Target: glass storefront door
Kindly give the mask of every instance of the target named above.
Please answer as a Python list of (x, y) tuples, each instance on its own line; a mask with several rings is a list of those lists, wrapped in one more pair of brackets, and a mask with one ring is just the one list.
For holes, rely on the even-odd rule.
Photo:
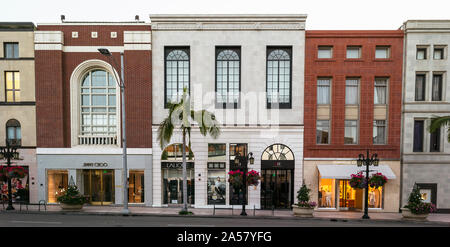
[(340, 210), (362, 210), (363, 194), (363, 190), (361, 189), (354, 189), (350, 186), (348, 178), (343, 180), (339, 180), (339, 204)]
[[(183, 180), (182, 169), (176, 168), (162, 168), (163, 184), (163, 204), (183, 204)], [(187, 168), (187, 192), (188, 204), (195, 204), (194, 196), (195, 194), (194, 190), (195, 186), (194, 177), (194, 168)]]
[(108, 205), (113, 203), (115, 194), (114, 187), (114, 170), (96, 170), (92, 169), (90, 170), (83, 170), (83, 174), (84, 194), (88, 196), (91, 204), (96, 205)]
[(263, 169), (261, 175), (262, 176), (261, 183), (261, 206), (263, 209), (280, 208), (290, 208), (293, 203), (293, 170), (285, 170), (267, 169)]

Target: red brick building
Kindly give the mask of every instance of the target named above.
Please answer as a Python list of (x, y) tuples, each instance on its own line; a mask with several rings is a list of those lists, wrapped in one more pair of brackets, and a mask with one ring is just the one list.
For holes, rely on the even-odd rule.
[(373, 169), (386, 175), (389, 179), (387, 184), (380, 189), (370, 188), (369, 193), (369, 209), (393, 212), (398, 211), (400, 186), (400, 139), (401, 117), (403, 31), (306, 31), (305, 78), (305, 91), (304, 120), (305, 124), (304, 143), (304, 182), (311, 186), (314, 200), (318, 201), (319, 209), (352, 210), (363, 210), (364, 198), (362, 190), (350, 188), (348, 181), (351, 175), (363, 169), (356, 166), (356, 161), (361, 153), (365, 155), (368, 148), (371, 153), (377, 153), (381, 164)]
[[(115, 23), (77, 22), (64, 22), (57, 24), (38, 24), (35, 39), (37, 138), (37, 153), (40, 187), (38, 197), (51, 203), (55, 201), (55, 195), (67, 186), (68, 182), (73, 179), (83, 193), (90, 196), (93, 204), (121, 203), (123, 198), (121, 176), (122, 168), (120, 90), (115, 78), (119, 78), (121, 73), (121, 53), (123, 57), (126, 109), (127, 144), (129, 176), (129, 202), (151, 204), (151, 179), (144, 180), (144, 174), (151, 174), (152, 164), (152, 135), (151, 128), (152, 122), (151, 89), (151, 25), (140, 21)], [(115, 62), (108, 57), (99, 53), (98, 48), (106, 48), (110, 51)], [(147, 184), (149, 189), (144, 190)]]

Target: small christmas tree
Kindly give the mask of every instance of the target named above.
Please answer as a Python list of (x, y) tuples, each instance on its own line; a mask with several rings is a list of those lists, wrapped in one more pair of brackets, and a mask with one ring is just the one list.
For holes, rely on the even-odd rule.
[(409, 196), (408, 201), (408, 205), (417, 205), (421, 203), (422, 202), (422, 198), (418, 187), (417, 185), (414, 185), (413, 189)]
[(299, 191), (296, 193), (298, 193), (297, 198), (299, 203), (305, 203), (309, 202), (310, 198), (309, 193), (311, 190), (304, 184), (303, 184)]

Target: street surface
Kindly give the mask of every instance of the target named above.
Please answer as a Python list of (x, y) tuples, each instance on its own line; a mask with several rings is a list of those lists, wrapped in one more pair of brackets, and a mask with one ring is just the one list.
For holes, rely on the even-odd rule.
[(275, 219), (253, 218), (223, 218), (201, 217), (156, 216), (134, 216), (94, 215), (32, 214), (20, 213), (8, 213), (0, 212), (0, 227), (417, 227), (450, 226), (445, 224), (428, 223), (401, 221), (390, 221), (364, 220), (322, 219)]

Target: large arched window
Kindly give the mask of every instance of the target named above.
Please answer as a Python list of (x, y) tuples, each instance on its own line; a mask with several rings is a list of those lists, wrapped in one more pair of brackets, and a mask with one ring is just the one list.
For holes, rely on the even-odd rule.
[(293, 153), (290, 148), (285, 145), (281, 144), (274, 144), (265, 149), (265, 150), (262, 155), (262, 160), (265, 161), (265, 160), (274, 161), (294, 160), (294, 156)]
[(165, 49), (165, 108), (167, 105), (167, 103), (176, 103), (180, 101), (182, 96), (184, 87), (186, 87), (189, 93), (189, 82), (190, 78), (189, 73), (189, 48), (169, 48), (171, 47)]
[(291, 108), (291, 61), (292, 48), (268, 48), (267, 53), (267, 108)]
[(116, 82), (112, 75), (104, 70), (96, 69), (90, 71), (85, 74), (81, 82), (80, 92), (81, 103), (80, 107), (81, 119), (80, 134), (84, 136), (117, 136), (117, 117), (116, 94)]
[(240, 81), (240, 48), (217, 48), (216, 51), (216, 103), (217, 107), (221, 108), (225, 108), (228, 106), (238, 108), (239, 103)]
[(6, 124), (7, 142), (12, 146), (20, 146), (21, 144), (21, 127), (20, 122), (15, 119), (9, 119)]

